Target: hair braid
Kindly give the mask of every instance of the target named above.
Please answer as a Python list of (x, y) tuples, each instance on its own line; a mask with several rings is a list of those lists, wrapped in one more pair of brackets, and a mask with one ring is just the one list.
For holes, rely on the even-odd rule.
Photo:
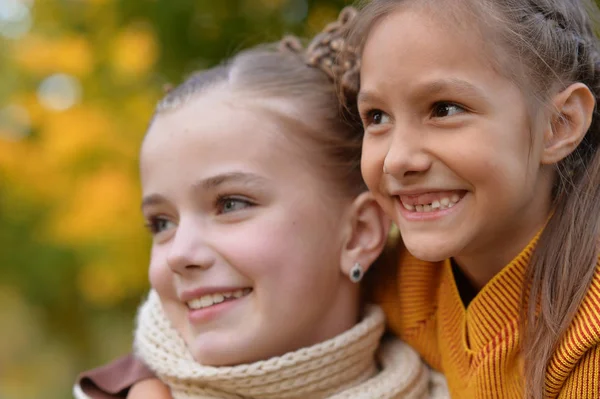
[(349, 27), (354, 20), (357, 14), (357, 10), (352, 7), (346, 7), (341, 11), (337, 20), (327, 25), (322, 32), (315, 36), (309, 45), (306, 52), (306, 61), (309, 65), (317, 67), (321, 69), (335, 82), (339, 89), (340, 99), (343, 106), (352, 106), (356, 99), (359, 87), (359, 74), (360, 64), (358, 55), (356, 50), (347, 45), (346, 41), (346, 37)]

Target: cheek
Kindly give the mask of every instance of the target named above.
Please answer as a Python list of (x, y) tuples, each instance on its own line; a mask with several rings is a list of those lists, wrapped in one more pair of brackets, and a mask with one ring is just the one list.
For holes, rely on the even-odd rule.
[(149, 269), (149, 278), (152, 288), (156, 290), (158, 294), (162, 297), (170, 296), (174, 295), (173, 274), (171, 270), (167, 264), (164, 256), (162, 256), (163, 251), (154, 247), (151, 253), (151, 257)]
[(383, 166), (386, 154), (386, 150), (381, 140), (377, 140), (366, 135), (363, 144), (361, 159), (361, 167), (363, 178), (369, 189), (376, 194), (380, 188), (380, 183), (383, 173)]
[[(224, 236), (222, 249), (228, 263), (234, 266), (239, 273), (250, 279), (263, 294), (268, 296), (279, 295), (278, 301), (289, 302), (294, 294), (300, 292), (306, 294), (310, 291), (310, 285), (328, 278), (324, 276), (334, 268), (325, 269), (323, 265), (329, 266), (333, 262), (340, 261), (335, 259), (336, 250), (335, 235), (323, 219), (323, 215), (296, 207), (285, 211), (288, 216), (280, 215), (247, 224), (244, 228), (237, 227)], [(290, 219), (289, 215), (294, 213), (295, 217)]]
[(383, 169), (385, 158), (387, 154), (389, 146), (387, 142), (381, 137), (373, 138), (364, 137), (361, 161), (361, 170), (365, 183), (377, 202), (388, 216), (395, 220), (397, 216), (394, 206), (394, 200), (387, 194), (385, 184), (385, 178)]
[(288, 264), (292, 264), (306, 256), (313, 245), (307, 241), (301, 232), (297, 221), (290, 220), (279, 223), (267, 221), (246, 226), (242, 228), (237, 228), (224, 236), (222, 243), (222, 252), (227, 258), (228, 262), (236, 267), (240, 273), (252, 279), (271, 275), (276, 276), (289, 268)]
[(467, 181), (472, 187), (486, 212), (490, 209), (495, 209), (497, 217), (504, 213), (500, 210), (521, 206), (522, 202), (529, 199), (532, 188), (536, 185), (532, 182), (534, 159), (529, 157), (527, 149), (523, 147), (524, 140), (510, 140), (506, 139), (492, 140), (468, 152), (458, 149), (452, 155), (455, 161), (453, 164), (458, 166), (456, 173)]

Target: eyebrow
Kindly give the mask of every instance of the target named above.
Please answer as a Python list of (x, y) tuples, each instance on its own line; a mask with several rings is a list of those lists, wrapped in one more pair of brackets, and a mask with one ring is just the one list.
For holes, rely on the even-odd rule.
[(266, 180), (265, 178), (252, 173), (242, 172), (228, 172), (209, 177), (193, 184), (193, 189), (207, 190), (213, 190), (224, 184), (231, 183), (240, 183), (248, 185), (260, 185), (264, 184)]
[(377, 97), (373, 92), (367, 91), (360, 91), (357, 97), (357, 102), (360, 103), (364, 103), (375, 102), (377, 98)]
[[(208, 191), (217, 189), (220, 186), (233, 183), (242, 184), (250, 186), (263, 186), (267, 179), (252, 173), (240, 172), (228, 172), (209, 177), (192, 184), (192, 190), (197, 191)], [(165, 197), (159, 194), (152, 194), (143, 198), (141, 205), (141, 208), (161, 203), (166, 201)]]
[(141, 209), (142, 208), (154, 205), (159, 204), (166, 201), (165, 197), (161, 195), (157, 194), (153, 194), (143, 198), (141, 205)]
[(438, 94), (445, 91), (453, 90), (457, 90), (462, 93), (468, 95), (474, 95), (485, 98), (485, 94), (477, 87), (471, 83), (462, 79), (454, 78), (448, 79), (442, 79), (429, 82), (420, 87), (418, 91), (429, 94)]
[[(414, 92), (418, 93), (416, 97), (420, 99), (429, 95), (434, 95), (448, 91), (457, 91), (464, 95), (480, 97), (484, 99), (488, 97), (476, 86), (464, 80), (456, 78), (452, 78), (448, 79), (441, 79), (428, 82), (418, 86), (414, 90)], [(357, 97), (357, 103), (365, 103), (376, 102), (380, 99), (375, 91), (360, 91)]]

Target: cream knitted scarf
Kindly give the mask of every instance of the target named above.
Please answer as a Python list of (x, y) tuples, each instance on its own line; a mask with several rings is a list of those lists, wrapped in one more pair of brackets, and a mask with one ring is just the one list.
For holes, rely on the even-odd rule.
[(157, 294), (151, 290), (147, 301), (140, 307), (134, 345), (136, 355), (150, 367), (170, 388), (174, 399), (325, 399), (354, 399), (358, 398), (383, 399), (446, 397), (445, 381), (436, 376), (438, 383), (431, 379), (430, 372), (413, 349), (397, 340), (390, 341), (381, 346), (377, 364), (376, 355), (384, 329), (384, 315), (380, 308), (373, 306), (368, 307), (364, 319), (351, 329), (330, 340), (277, 357), (258, 362), (230, 367), (216, 367), (204, 366), (195, 362), (178, 333), (172, 328), (163, 311)]

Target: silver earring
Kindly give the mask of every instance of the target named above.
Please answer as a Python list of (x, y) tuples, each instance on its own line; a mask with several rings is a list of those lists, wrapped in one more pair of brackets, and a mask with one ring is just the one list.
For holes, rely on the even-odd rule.
[(350, 280), (354, 283), (357, 283), (361, 281), (364, 274), (364, 272), (361, 265), (357, 261), (354, 265), (350, 271), (349, 276)]

